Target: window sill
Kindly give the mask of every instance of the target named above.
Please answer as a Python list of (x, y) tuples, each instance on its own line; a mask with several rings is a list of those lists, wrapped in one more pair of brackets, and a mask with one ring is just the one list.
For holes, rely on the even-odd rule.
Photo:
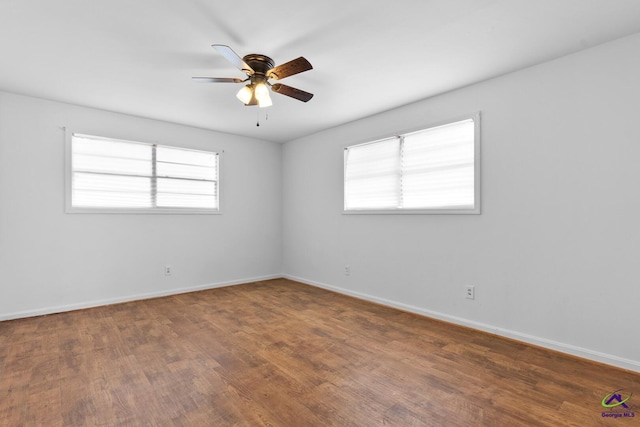
[(480, 215), (480, 211), (479, 207), (474, 209), (399, 209), (377, 210), (367, 210), (363, 209), (359, 210), (343, 210), (343, 215)]
[(64, 213), (71, 214), (132, 214), (136, 215), (140, 214), (151, 215), (156, 215), (169, 214), (173, 215), (177, 214), (182, 215), (219, 215), (223, 213), (219, 210), (212, 209), (184, 208), (138, 208), (124, 208), (120, 209), (114, 208), (67, 208)]

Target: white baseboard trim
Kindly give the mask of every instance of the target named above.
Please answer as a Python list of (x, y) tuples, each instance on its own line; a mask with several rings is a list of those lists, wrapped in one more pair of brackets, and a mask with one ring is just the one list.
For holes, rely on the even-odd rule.
[(640, 373), (640, 362), (563, 343), (487, 324), (482, 323), (411, 305), (350, 290), (291, 275), (284, 274), (284, 277), (291, 280), (369, 301), (451, 323), (490, 333), (545, 348), (557, 351), (585, 359)]
[(195, 286), (163, 290), (155, 292), (136, 294), (104, 299), (87, 301), (73, 304), (57, 306), (47, 307), (10, 313), (0, 314), (0, 321), (40, 316), (102, 306), (160, 297), (204, 290), (256, 282), (273, 279), (282, 278), (283, 274), (277, 274), (227, 281)]

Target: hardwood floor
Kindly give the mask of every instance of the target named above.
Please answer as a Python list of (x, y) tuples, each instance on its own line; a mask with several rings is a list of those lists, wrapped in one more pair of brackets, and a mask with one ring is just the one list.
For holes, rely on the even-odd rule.
[[(640, 375), (388, 308), (282, 279), (27, 319), (0, 322), (0, 426), (228, 426), (376, 426), (555, 426), (640, 425)], [(609, 411), (600, 405), (604, 396), (618, 389), (634, 394), (627, 403), (636, 419), (612, 419), (601, 414), (622, 412), (622, 405)]]

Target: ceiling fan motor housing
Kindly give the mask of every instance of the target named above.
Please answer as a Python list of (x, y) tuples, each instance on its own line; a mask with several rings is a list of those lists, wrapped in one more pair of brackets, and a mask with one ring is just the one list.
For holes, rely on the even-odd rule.
[(251, 67), (256, 74), (260, 74), (266, 76), (268, 71), (275, 67), (275, 62), (269, 57), (265, 55), (257, 54), (249, 54), (243, 57), (244, 62)]

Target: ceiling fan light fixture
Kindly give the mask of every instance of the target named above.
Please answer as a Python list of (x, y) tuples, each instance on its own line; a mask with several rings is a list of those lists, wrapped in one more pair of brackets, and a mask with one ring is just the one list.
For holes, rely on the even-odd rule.
[(253, 90), (251, 86), (252, 85), (247, 85), (245, 86), (239, 90), (236, 96), (239, 100), (245, 104), (245, 105), (250, 103), (251, 99), (253, 96)]
[(258, 101), (260, 108), (272, 106), (272, 103), (267, 86), (263, 83), (258, 83), (255, 87), (254, 92), (255, 90), (255, 96)]
[(269, 79), (280, 80), (313, 69), (312, 65), (303, 56), (276, 66), (273, 60), (266, 55), (258, 54), (249, 54), (241, 57), (228, 46), (224, 45), (215, 44), (211, 45), (215, 49), (233, 65), (249, 77), (245, 79), (224, 77), (193, 77), (193, 80), (217, 83), (244, 83), (250, 81), (235, 96), (246, 106), (258, 105), (263, 108), (273, 105), (269, 92), (272, 91), (306, 103), (312, 98), (313, 94), (280, 83), (270, 84)]

